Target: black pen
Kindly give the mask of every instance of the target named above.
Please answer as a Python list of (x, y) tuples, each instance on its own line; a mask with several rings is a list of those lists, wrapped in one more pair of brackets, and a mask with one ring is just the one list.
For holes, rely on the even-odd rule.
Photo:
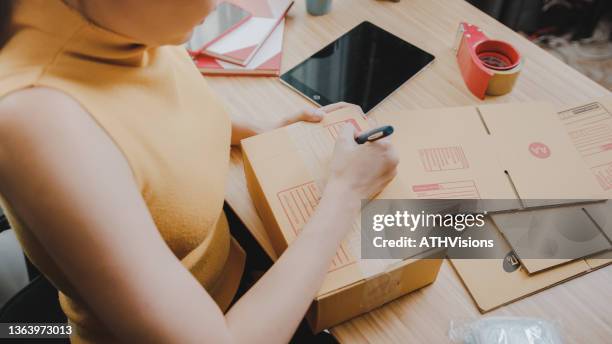
[(376, 128), (372, 129), (361, 134), (355, 137), (355, 141), (359, 144), (363, 144), (367, 142), (373, 142), (377, 140), (381, 139), (390, 135), (394, 132), (394, 128), (390, 125), (386, 125)]

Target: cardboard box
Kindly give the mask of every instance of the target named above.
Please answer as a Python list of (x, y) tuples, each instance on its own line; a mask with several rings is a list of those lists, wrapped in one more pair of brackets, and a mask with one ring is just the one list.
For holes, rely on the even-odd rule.
[[(298, 123), (244, 140), (242, 146), (248, 188), (257, 210), (268, 232), (276, 252), (280, 255), (295, 238), (314, 210), (320, 198), (320, 181), (324, 176), (340, 125), (350, 123), (359, 130), (368, 129), (368, 122), (353, 110), (342, 110), (332, 113), (320, 124)], [(429, 284), (435, 280), (443, 258), (443, 250), (429, 250), (405, 260), (360, 260), (360, 220), (356, 218), (351, 232), (339, 248), (321, 288), (307, 314), (307, 318), (313, 330), (317, 332), (369, 311), (400, 296)], [(404, 188), (395, 180), (378, 196), (384, 198), (404, 198), (408, 196)]]
[[(505, 199), (516, 200), (510, 207), (498, 210), (513, 210), (544, 206), (559, 205), (560, 201), (544, 202), (538, 200), (565, 200), (565, 204), (574, 204), (583, 200), (604, 199), (606, 195), (601, 183), (586, 166), (553, 109), (547, 104), (531, 103), (409, 111), (398, 113), (377, 114), (370, 119), (379, 124), (391, 124), (396, 128), (392, 138), (400, 156), (399, 174), (378, 197), (382, 199), (455, 198)], [(321, 124), (299, 123), (244, 140), (242, 146), (248, 188), (260, 216), (267, 229), (275, 250), (280, 254), (295, 237), (316, 206), (339, 124), (350, 123), (360, 130), (369, 128), (368, 122), (350, 111), (339, 111), (329, 115)], [(435, 281), (441, 261), (427, 258), (436, 257), (440, 252), (427, 251), (412, 259), (397, 261), (359, 260), (359, 230), (356, 222), (355, 228), (340, 247), (326, 278), (308, 313), (307, 317), (314, 330), (318, 331), (368, 311), (410, 291)], [(590, 263), (604, 265), (608, 262), (602, 258), (596, 261), (580, 260), (564, 265), (562, 270), (555, 269), (530, 280), (524, 269), (519, 269), (520, 274), (509, 275), (497, 274), (501, 260), (478, 260), (456, 268), (482, 310), (488, 310), (555, 284), (592, 269)], [(507, 284), (496, 296), (485, 300), (486, 286), (496, 281), (493, 276)]]
[[(452, 259), (451, 262), (476, 303), (481, 312), (486, 312), (587, 273), (606, 266), (612, 263), (612, 252), (606, 252), (580, 259), (533, 274), (529, 274), (510, 246), (506, 245), (498, 249), (508, 253), (504, 259), (464, 260)], [(612, 109), (612, 96), (559, 111), (557, 115), (575, 149), (581, 157), (581, 164), (585, 165), (596, 179), (607, 199), (612, 199), (612, 169), (607, 166), (612, 166), (612, 113), (607, 109)], [(612, 237), (612, 200), (607, 202), (588, 205), (584, 205), (585, 211), (597, 225), (609, 242)], [(483, 235), (491, 235), (503, 242), (501, 233), (496, 229), (492, 231), (482, 231)], [(488, 226), (495, 226), (490, 221)]]
[[(532, 220), (547, 217), (549, 221), (542, 221), (541, 225), (529, 231), (523, 227), (524, 234), (537, 232), (543, 245), (545, 240), (550, 245), (556, 245), (564, 254), (563, 258), (567, 258), (569, 251), (576, 252), (569, 255), (578, 258), (589, 256), (597, 252), (610, 249), (612, 233), (612, 206), (609, 201), (605, 204), (594, 204), (572, 209), (566, 209), (535, 211), (531, 214), (522, 214), (517, 217), (529, 216)], [(607, 199), (612, 198), (612, 114), (608, 110), (612, 104), (612, 96), (565, 110), (561, 110), (557, 114), (556, 119), (566, 131), (568, 138), (576, 152), (580, 157), (581, 162), (593, 176)], [(521, 230), (517, 228), (513, 230), (508, 229), (511, 222), (516, 222), (516, 215), (512, 218), (508, 215), (494, 215), (493, 219), (514, 250), (529, 273), (537, 272), (566, 262), (573, 259), (529, 259), (534, 254), (529, 254), (530, 248), (525, 246), (534, 246), (536, 239), (531, 237), (526, 245), (527, 235), (521, 236)], [(549, 216), (555, 212), (575, 212), (576, 216), (560, 221), (561, 215)], [(599, 259), (591, 261), (606, 264), (605, 260)], [(568, 227), (574, 222), (573, 231)], [(554, 220), (559, 223), (553, 225), (550, 220)], [(580, 214), (583, 219), (576, 221)], [(552, 226), (556, 228), (543, 228)], [(547, 237), (542, 237), (545, 232)]]
[[(605, 195), (596, 180), (586, 167), (569, 139), (554, 110), (550, 105), (541, 103), (507, 104), (424, 110), (378, 114), (374, 118), (379, 124), (391, 124), (396, 129), (392, 139), (398, 148), (400, 157), (399, 175), (412, 191), (412, 198), (436, 198), (441, 197), (495, 199), (517, 199), (516, 209), (560, 204), (563, 199), (567, 205), (583, 200), (605, 199)], [(551, 205), (541, 200), (555, 200)]]

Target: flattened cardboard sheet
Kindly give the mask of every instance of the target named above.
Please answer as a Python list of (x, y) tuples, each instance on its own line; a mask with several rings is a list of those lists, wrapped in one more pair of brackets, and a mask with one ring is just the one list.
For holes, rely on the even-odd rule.
[[(445, 198), (468, 199), (516, 199), (516, 195), (506, 177), (494, 157), (495, 153), (490, 143), (491, 139), (487, 134), (474, 107), (451, 108), (412, 111), (400, 113), (378, 113), (374, 119), (378, 124), (393, 124), (395, 132), (391, 137), (397, 148), (400, 159), (398, 174), (408, 186), (412, 198), (419, 199)], [(520, 209), (520, 203), (516, 202), (515, 207)]]
[[(466, 260), (450, 259), (453, 265), (481, 312), (489, 311), (586, 273), (610, 265), (612, 261), (612, 252), (608, 251), (564, 264), (530, 275), (509, 245), (504, 241), (501, 233), (497, 229), (478, 232), (482, 235), (490, 235), (496, 238), (496, 242), (505, 243), (502, 247), (496, 248), (508, 253), (505, 259), (480, 259)], [(559, 119), (581, 159), (596, 180), (608, 199), (612, 199), (612, 136), (612, 113), (607, 109), (612, 109), (612, 97), (601, 99), (558, 112)], [(608, 239), (612, 237), (612, 200), (604, 203), (587, 204), (582, 206)], [(492, 221), (487, 224), (493, 226)]]
[[(373, 119), (380, 124), (391, 124), (396, 129), (392, 139), (398, 148), (400, 158), (399, 175), (411, 189), (413, 198), (453, 198), (516, 199), (520, 201), (514, 209), (508, 208), (498, 210), (510, 210), (564, 204), (571, 204), (586, 200), (604, 199), (605, 195), (594, 177), (588, 170), (565, 133), (553, 109), (549, 105), (538, 103), (525, 103), (410, 111), (399, 113), (389, 113), (377, 114)], [(537, 200), (555, 200), (545, 204)]]
[(610, 199), (612, 196), (612, 96), (591, 102), (565, 110), (559, 112), (558, 116), (574, 146), (598, 182), (601, 190), (605, 191)]
[(496, 226), (503, 234), (526, 270), (531, 274), (565, 263), (611, 249), (612, 246), (600, 229), (581, 206), (567, 206), (556, 208), (544, 209), (492, 215), (491, 217)]
[(503, 169), (508, 172), (515, 188), (527, 208), (545, 205), (538, 200), (555, 200), (556, 205), (560, 199), (571, 205), (573, 199), (601, 199), (606, 198), (595, 179), (589, 172), (563, 129), (554, 110), (549, 104), (539, 103), (525, 103), (523, 104), (487, 105), (478, 107), (496, 148), (496, 155)]
[[(612, 239), (612, 206), (610, 199), (612, 199), (612, 95), (570, 108), (564, 109), (558, 113), (559, 118), (572, 142), (587, 167), (596, 179), (601, 189), (606, 194), (607, 204), (601, 204), (585, 205), (586, 211), (600, 227), (609, 240)], [(612, 252), (605, 252), (594, 257), (587, 258), (587, 263), (593, 268), (599, 268), (612, 263)]]
[(511, 248), (504, 240), (501, 234), (489, 220), (486, 229), (478, 232), (478, 239), (491, 239), (498, 243), (503, 244), (496, 248), (499, 252), (498, 256), (506, 255), (504, 259), (450, 259), (453, 266), (481, 312), (487, 312), (499, 307), (521, 299), (584, 273), (591, 269), (585, 260), (577, 260), (551, 270), (544, 271), (534, 275), (529, 275), (513, 252)]

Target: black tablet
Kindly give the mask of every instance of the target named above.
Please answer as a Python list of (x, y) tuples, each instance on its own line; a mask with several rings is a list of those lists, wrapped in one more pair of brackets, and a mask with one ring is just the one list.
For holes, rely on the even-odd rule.
[(369, 22), (365, 21), (355, 27), (298, 65), (281, 76), (281, 81), (314, 102), (322, 106), (336, 102), (343, 101), (360, 105), (365, 113), (373, 108), (407, 81), (434, 60), (434, 56), (386, 31)]

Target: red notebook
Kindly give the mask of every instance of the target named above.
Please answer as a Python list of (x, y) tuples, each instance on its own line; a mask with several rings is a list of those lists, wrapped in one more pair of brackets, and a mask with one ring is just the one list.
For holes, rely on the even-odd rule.
[(204, 55), (199, 55), (192, 58), (200, 71), (206, 75), (248, 75), (271, 76), (279, 76), (281, 67), (284, 28), (285, 24), (283, 20), (275, 29), (268, 39), (264, 43), (252, 59), (247, 66), (242, 66), (208, 56)]
[(218, 59), (245, 66), (250, 62), (266, 40), (282, 20), (294, 1), (292, 0), (222, 0), (233, 3), (251, 13), (252, 17), (237, 28), (226, 35), (205, 49), (204, 54), (214, 57)]

